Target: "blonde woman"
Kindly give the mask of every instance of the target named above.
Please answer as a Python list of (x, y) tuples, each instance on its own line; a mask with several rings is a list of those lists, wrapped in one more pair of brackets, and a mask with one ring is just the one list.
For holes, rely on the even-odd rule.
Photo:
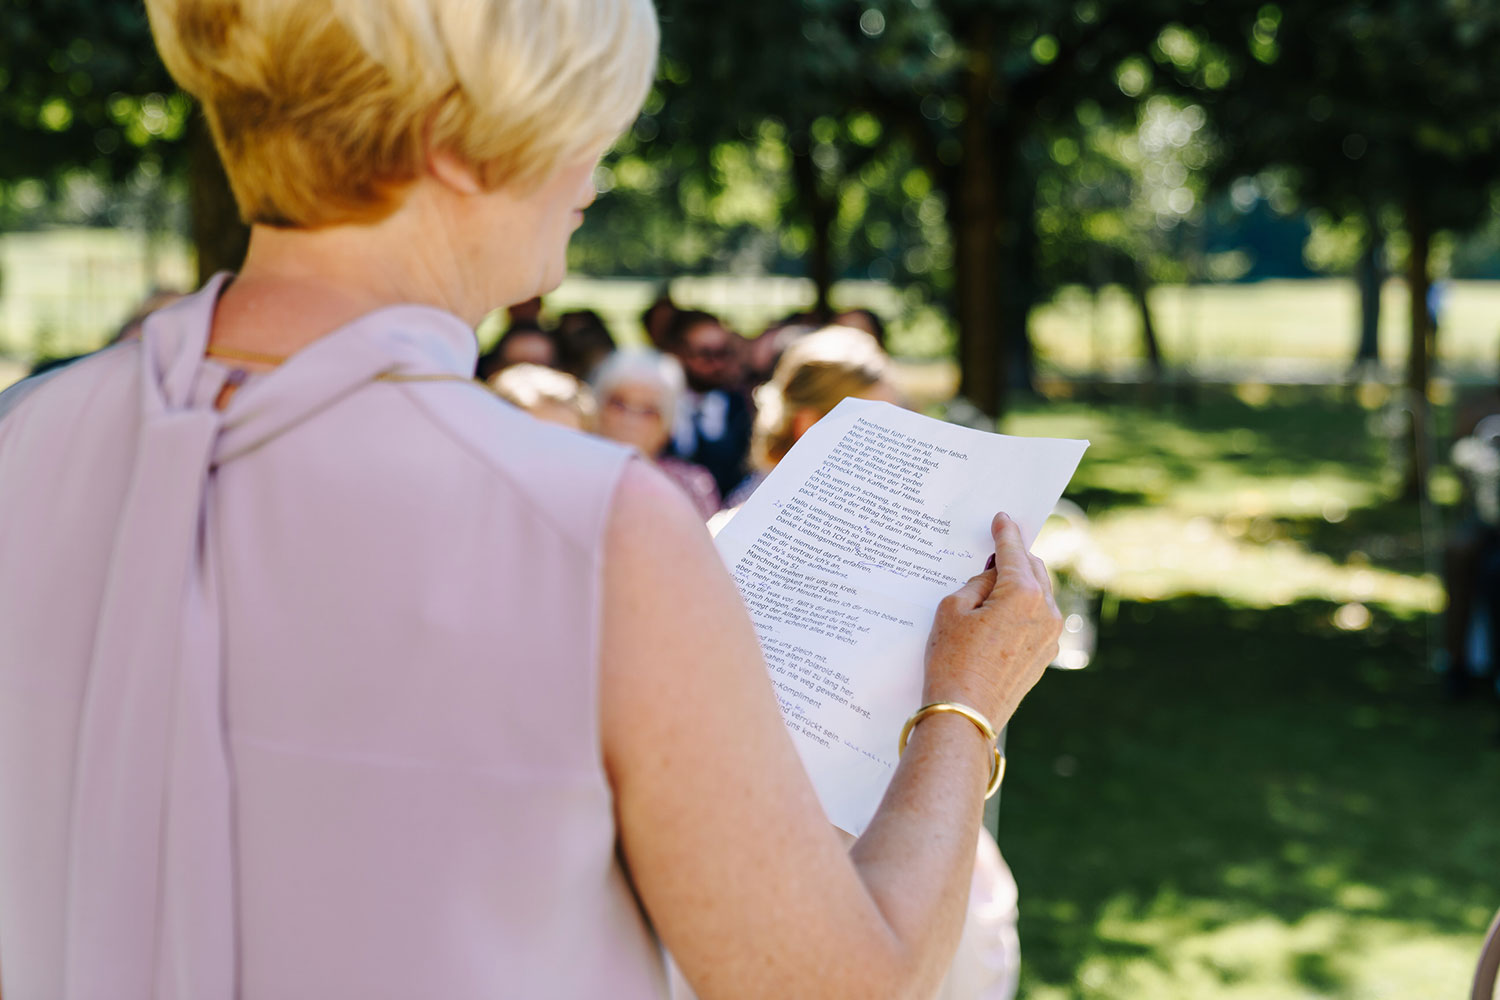
[[(870, 830), (847, 852), (830, 831), (780, 718), (746, 612), (698, 517), (676, 487), (625, 449), (528, 418), (472, 382), (478, 319), (555, 287), (601, 151), (633, 120), (651, 82), (658, 27), (649, 0), (147, 0), (164, 63), (203, 107), (252, 238), (243, 268), (147, 319), (143, 336), (25, 385), (0, 420), (0, 986), (7, 1000), (280, 1000), (286, 998), (662, 997), (664, 942), (702, 996), (919, 997), (934, 987), (957, 941), (992, 751), (975, 724), (950, 711), (921, 720)], [(1060, 627), (1044, 579), (1009, 521), (995, 519), (996, 568), (979, 573), (938, 610), (925, 672), (928, 701), (962, 703), (1002, 725), (1052, 657)]]
[(728, 496), (725, 507), (734, 508), (743, 504), (803, 433), (848, 396), (902, 404), (901, 394), (890, 378), (890, 359), (871, 335), (851, 327), (831, 326), (802, 335), (790, 343), (778, 361), (769, 380), (755, 390), (756, 416), (751, 439), (752, 474)]
[(598, 417), (596, 402), (588, 387), (570, 374), (537, 364), (523, 363), (508, 367), (491, 376), (486, 382), (498, 396), (539, 420), (579, 431), (593, 431)]

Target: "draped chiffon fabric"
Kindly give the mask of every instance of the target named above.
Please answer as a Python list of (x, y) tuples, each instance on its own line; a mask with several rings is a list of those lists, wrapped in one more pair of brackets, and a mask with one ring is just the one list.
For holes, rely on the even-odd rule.
[(246, 378), (221, 412), (214, 401), (244, 374), (204, 355), (222, 277), (148, 320), (142, 341), (105, 350), (0, 403), (0, 986), (6, 1000), (194, 1000), (286, 998), (663, 996), (660, 952), (616, 854), (612, 801), (599, 750), (597, 691), (602, 535), (626, 451), (531, 419), (470, 383), (412, 376), (470, 376), (477, 352), (471, 329), (451, 314), (419, 305), (379, 309), (318, 340), (272, 372)]

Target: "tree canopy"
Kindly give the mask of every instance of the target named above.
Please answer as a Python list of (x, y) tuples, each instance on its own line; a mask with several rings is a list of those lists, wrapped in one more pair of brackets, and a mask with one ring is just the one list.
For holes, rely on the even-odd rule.
[[(1411, 249), (1408, 280), (1426, 280), (1425, 250), (1435, 232), (1469, 230), (1487, 217), (1496, 177), (1500, 114), (1490, 96), (1500, 91), (1500, 8), (1473, 0), (783, 0), (727, 5), (710, 0), (661, 0), (663, 43), (658, 83), (637, 123), (599, 173), (608, 190), (575, 243), (574, 264), (593, 272), (674, 274), (751, 267), (806, 273), (818, 286), (820, 307), (838, 276), (872, 277), (919, 289), (953, 316), (965, 394), (991, 413), (1002, 408), (1007, 387), (1027, 382), (1027, 314), (1061, 282), (1122, 282), (1137, 290), (1145, 333), (1151, 332), (1146, 288), (1157, 280), (1225, 280), (1255, 273), (1241, 245), (1252, 236), (1299, 241), (1310, 229), (1297, 215), (1311, 209), (1370, 238), (1396, 230)], [(82, 173), (109, 185), (145, 175), (190, 179), (199, 245), (230, 232), (225, 193), (188, 100), (175, 91), (152, 51), (143, 11), (127, 0), (4, 0), (7, 30), (0, 44), (0, 184), (12, 192), (23, 178), (51, 183)]]
[(159, 169), (174, 156), (188, 118), (189, 102), (176, 89), (156, 56), (142, 4), (110, 0), (5, 0), (0, 12), (6, 30), (0, 34), (0, 127), (10, 140), (0, 145), (0, 178), (54, 180), (66, 173), (87, 171), (117, 183), (144, 165)]

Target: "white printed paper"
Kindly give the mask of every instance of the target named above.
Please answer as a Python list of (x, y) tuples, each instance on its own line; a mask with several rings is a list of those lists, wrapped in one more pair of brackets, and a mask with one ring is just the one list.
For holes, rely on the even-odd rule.
[(850, 398), (808, 431), (719, 535), (716, 542), (750, 610), (784, 718), (831, 822), (857, 836), (872, 818), (897, 763), (897, 739), (903, 722), (920, 704), (926, 639), (939, 601), (981, 570), (993, 549), (989, 528), (994, 513), (1003, 511), (1017, 522), (1030, 546), (1072, 476), (1088, 442), (1007, 437), (944, 423), (885, 403)]

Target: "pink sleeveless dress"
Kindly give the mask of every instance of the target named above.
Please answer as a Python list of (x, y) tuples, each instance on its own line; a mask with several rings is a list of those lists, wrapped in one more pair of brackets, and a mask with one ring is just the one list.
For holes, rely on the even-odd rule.
[(250, 377), (220, 413), (213, 408), (230, 370), (202, 355), (222, 278), (148, 321), (143, 343), (115, 347), (11, 394), (0, 415), (0, 991), (6, 1000), (375, 1000), (379, 998), (662, 997), (665, 987), (659, 948), (617, 857), (611, 793), (601, 762), (597, 693), (602, 537), (613, 491), (628, 457), (620, 448), (535, 421), (471, 384), (409, 376), (472, 374), (476, 348), (471, 330), (454, 316), (424, 306), (380, 309), (324, 337), (269, 374)]

